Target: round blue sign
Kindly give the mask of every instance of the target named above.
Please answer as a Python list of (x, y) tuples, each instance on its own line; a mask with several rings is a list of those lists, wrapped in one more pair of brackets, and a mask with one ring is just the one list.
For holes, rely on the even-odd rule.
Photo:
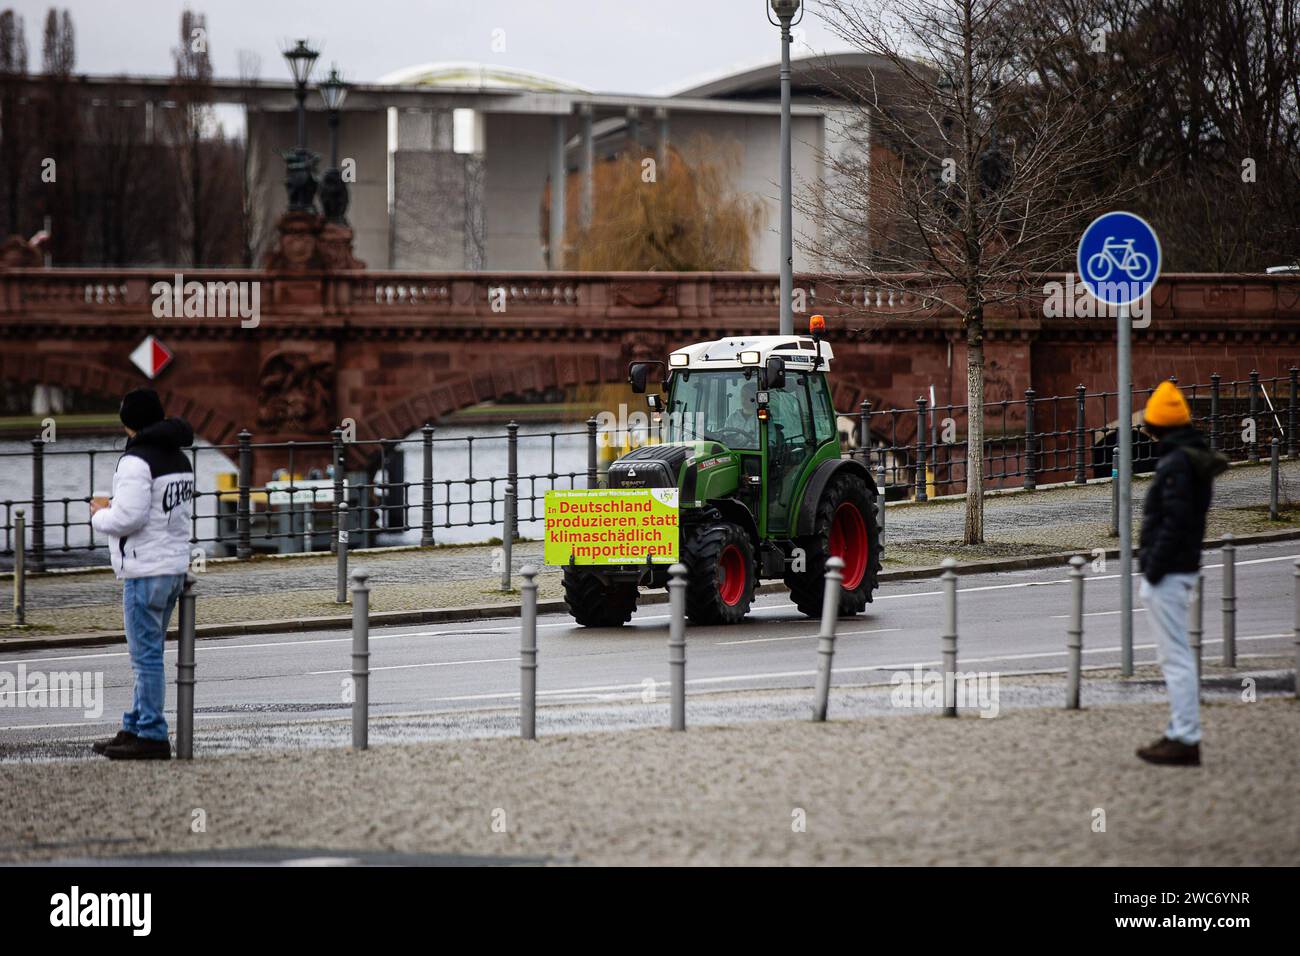
[(1161, 265), (1161, 249), (1155, 231), (1143, 218), (1128, 212), (1116, 211), (1100, 215), (1086, 228), (1080, 240), (1077, 253), (1077, 268), (1081, 281), (1096, 299), (1113, 306), (1127, 305), (1144, 297), (1157, 280)]

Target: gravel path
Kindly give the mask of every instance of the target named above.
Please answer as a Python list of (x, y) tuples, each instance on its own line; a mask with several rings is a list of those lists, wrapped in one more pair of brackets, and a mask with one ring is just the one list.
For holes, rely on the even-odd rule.
[[(329, 750), (206, 758), (190, 764), (114, 764), (107, 762), (0, 766), (0, 860), (11, 861), (269, 846), (475, 854), (589, 864), (1294, 865), (1300, 850), (1300, 811), (1295, 784), (1300, 777), (1300, 705), (1291, 699), (1206, 705), (1205, 765), (1199, 769), (1150, 767), (1133, 758), (1133, 748), (1157, 735), (1167, 712), (1161, 704), (1128, 705), (1072, 712), (1054, 709), (1007, 712), (995, 719), (889, 716), (816, 725), (806, 721), (759, 723), (736, 727), (583, 734), (528, 742), (506, 739), (382, 746), (363, 753)], [(206, 833), (192, 833), (191, 822), (200, 808), (206, 816)], [(1105, 812), (1105, 832), (1093, 832), (1098, 809)]]
[[(991, 496), (986, 503), (986, 544), (975, 548), (961, 545), (964, 503), (960, 500), (890, 505), (886, 518), (884, 570), (935, 565), (947, 555), (963, 559), (1012, 557), (1074, 549), (1114, 548), (1117, 540), (1109, 536), (1110, 483)], [(329, 556), (294, 558), (261, 558), (248, 563), (210, 563), (200, 578), (199, 616), (203, 623), (288, 619), (346, 613), (346, 609), (334, 603), (335, 561)], [(467, 606), (515, 600), (500, 590), (499, 552), (489, 546), (453, 546), (426, 550), (392, 551), (353, 555), (352, 567), (363, 567), (371, 574), (371, 607), (377, 611)], [(28, 585), (28, 621), (44, 634), (68, 634), (121, 629), (120, 586), (108, 573), (50, 575), (31, 579)], [(1286, 510), (1283, 522), (1267, 521), (1268, 473), (1266, 466), (1233, 468), (1216, 482), (1216, 496), (1207, 534), (1214, 539), (1229, 531), (1238, 534), (1300, 526), (1300, 510)], [(514, 547), (514, 566), (541, 562), (541, 542), (521, 542)], [(1300, 461), (1282, 463), (1284, 508), (1291, 503), (1287, 488), (1300, 489)], [(542, 600), (560, 597), (559, 570), (547, 568), (539, 578)], [(12, 588), (0, 587), (0, 619), (10, 619)], [(1148, 479), (1134, 481), (1135, 522), (1140, 520), (1141, 500)]]

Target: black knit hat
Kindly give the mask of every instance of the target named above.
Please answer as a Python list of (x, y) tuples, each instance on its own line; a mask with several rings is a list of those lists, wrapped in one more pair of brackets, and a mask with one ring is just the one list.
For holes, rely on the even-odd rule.
[(163, 420), (165, 416), (161, 401), (155, 389), (141, 388), (127, 393), (122, 400), (120, 411), (120, 418), (123, 424), (134, 431), (138, 431)]

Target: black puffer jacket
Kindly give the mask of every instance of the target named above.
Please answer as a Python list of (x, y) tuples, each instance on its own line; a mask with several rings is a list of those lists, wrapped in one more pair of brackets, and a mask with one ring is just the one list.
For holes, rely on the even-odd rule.
[(1158, 464), (1145, 501), (1140, 537), (1139, 565), (1148, 582), (1156, 584), (1168, 573), (1195, 573), (1199, 568), (1207, 513), (1212, 497), (1212, 480), (1227, 468), (1227, 458), (1208, 448), (1201, 433), (1191, 426), (1167, 433), (1160, 442)]

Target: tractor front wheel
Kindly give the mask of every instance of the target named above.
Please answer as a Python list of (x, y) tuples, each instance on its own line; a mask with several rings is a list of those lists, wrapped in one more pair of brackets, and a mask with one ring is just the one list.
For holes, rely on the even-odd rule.
[(824, 598), (826, 560), (833, 555), (844, 561), (839, 616), (853, 616), (864, 610), (878, 584), (880, 568), (880, 537), (873, 500), (865, 483), (852, 474), (841, 474), (826, 487), (818, 504), (813, 533), (796, 539), (796, 544), (803, 549), (803, 570), (795, 570), (795, 563), (788, 566), (785, 576), (793, 601), (801, 612), (811, 617), (820, 617)]
[(629, 621), (637, 606), (638, 591), (635, 582), (606, 583), (595, 572), (567, 565), (563, 571), (564, 598), (570, 613), (578, 624), (587, 627), (618, 627)]
[(752, 542), (747, 532), (738, 525), (726, 522), (715, 522), (698, 527), (686, 541), (683, 560), (689, 570), (689, 583), (686, 595), (686, 610), (691, 622), (702, 625), (738, 623), (745, 617), (753, 601), (755, 588), (755, 567)]

